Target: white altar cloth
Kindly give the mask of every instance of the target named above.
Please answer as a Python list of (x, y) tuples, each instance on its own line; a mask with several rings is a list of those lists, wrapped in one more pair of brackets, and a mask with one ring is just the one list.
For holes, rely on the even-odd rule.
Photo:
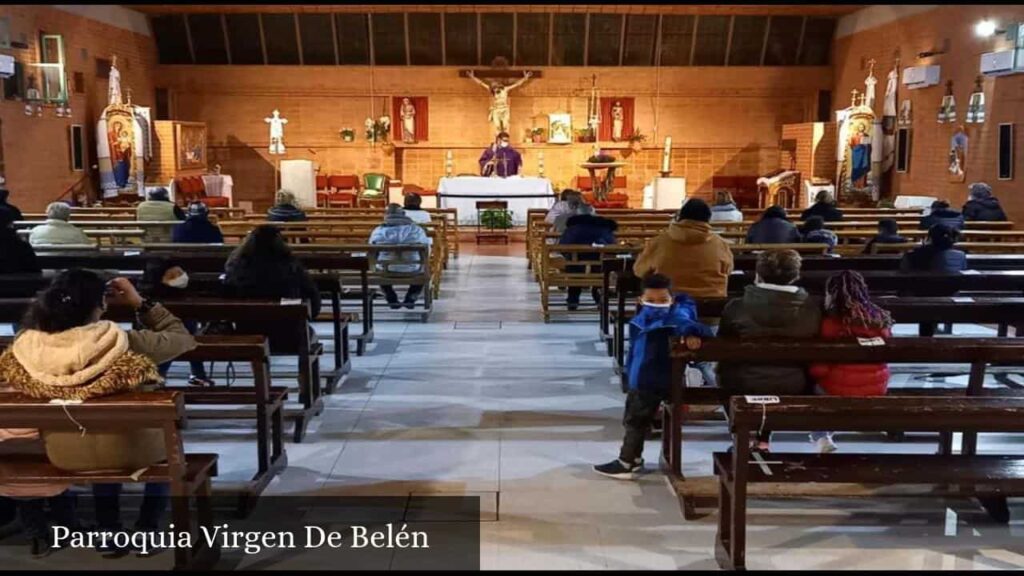
[(459, 224), (473, 225), (477, 223), (476, 201), (498, 200), (507, 201), (515, 225), (525, 225), (528, 209), (548, 209), (554, 204), (555, 200), (551, 182), (545, 178), (512, 176), (507, 178), (463, 177), (441, 178), (437, 189), (440, 208), (457, 208)]

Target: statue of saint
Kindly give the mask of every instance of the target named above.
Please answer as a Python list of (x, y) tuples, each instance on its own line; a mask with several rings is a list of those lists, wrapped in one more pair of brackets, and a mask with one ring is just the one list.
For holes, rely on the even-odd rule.
[(279, 111), (276, 109), (272, 111), (272, 116), (264, 119), (269, 125), (270, 139), (269, 154), (285, 154), (285, 147), (283, 143), (284, 131), (284, 126), (289, 120), (280, 117)]
[(123, 103), (122, 98), (120, 78), (120, 74), (117, 68), (117, 55), (112, 55), (111, 66), (109, 73), (108, 90), (108, 105), (119, 105)]
[(489, 121), (494, 129), (495, 133), (508, 132), (510, 124), (510, 112), (508, 96), (509, 91), (517, 88), (524, 84), (533, 74), (528, 71), (524, 72), (523, 78), (510, 85), (506, 86), (498, 82), (494, 82), (489, 84), (477, 78), (471, 70), (468, 75), (474, 81), (488, 90), (492, 96), (492, 100), (489, 112)]
[(409, 98), (404, 97), (400, 109), (400, 116), (402, 124), (402, 140), (406, 143), (414, 143), (416, 140), (415, 121), (416, 111), (415, 107), (411, 102)]
[(612, 121), (612, 140), (618, 142), (623, 140), (624, 110), (620, 101), (615, 101), (611, 109)]

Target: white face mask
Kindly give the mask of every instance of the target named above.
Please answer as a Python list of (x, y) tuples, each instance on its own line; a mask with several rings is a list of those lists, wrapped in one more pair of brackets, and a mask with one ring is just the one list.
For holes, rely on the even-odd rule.
[(671, 302), (663, 303), (659, 303), (649, 302), (641, 299), (641, 305), (648, 307), (657, 308), (669, 308), (673, 305)]
[(187, 287), (189, 280), (187, 273), (182, 273), (182, 274), (165, 283), (168, 286), (174, 288), (182, 289)]
[(510, 143), (502, 141), (504, 142), (500, 142), (499, 145), (502, 148), (508, 148)]

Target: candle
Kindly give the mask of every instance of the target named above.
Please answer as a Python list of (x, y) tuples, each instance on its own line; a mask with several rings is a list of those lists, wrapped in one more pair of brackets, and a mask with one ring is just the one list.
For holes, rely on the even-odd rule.
[(665, 138), (662, 166), (662, 172), (670, 172), (671, 148), (671, 144), (672, 140), (670, 135)]
[(540, 151), (538, 154), (538, 172), (540, 177), (544, 177), (544, 152)]

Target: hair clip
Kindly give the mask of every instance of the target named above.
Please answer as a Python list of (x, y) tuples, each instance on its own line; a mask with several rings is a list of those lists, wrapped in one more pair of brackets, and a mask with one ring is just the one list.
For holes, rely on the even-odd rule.
[(63, 295), (61, 298), (61, 302), (66, 304), (71, 302), (72, 299), (70, 295)]

